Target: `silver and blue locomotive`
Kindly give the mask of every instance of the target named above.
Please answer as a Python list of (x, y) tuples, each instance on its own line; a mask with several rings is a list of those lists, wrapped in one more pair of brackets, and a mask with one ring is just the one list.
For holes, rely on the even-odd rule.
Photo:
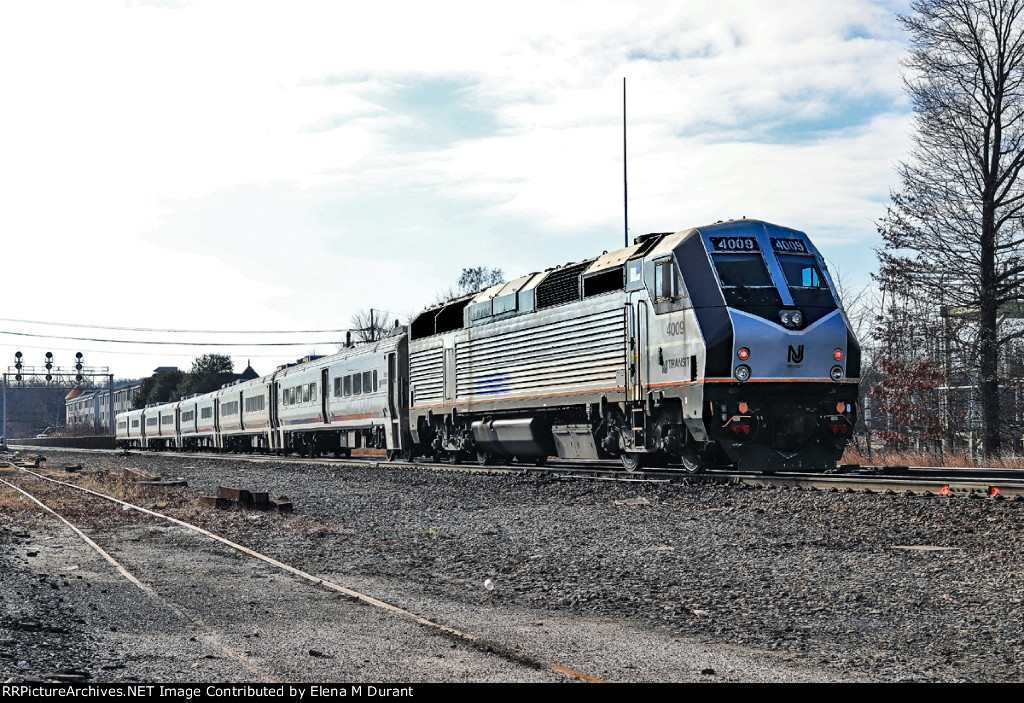
[(619, 457), (628, 470), (647, 464), (678, 464), (692, 472), (711, 466), (735, 466), (741, 469), (819, 471), (834, 467), (850, 437), (856, 418), (860, 353), (824, 262), (804, 233), (763, 222), (742, 219), (684, 231), (640, 236), (634, 245), (590, 260), (527, 276), (422, 313), (410, 326), (410, 424), (415, 444), (451, 460), (473, 453), (482, 462), (516, 457), (540, 461), (549, 456), (590, 459)]
[[(126, 413), (118, 418), (118, 438), (133, 446), (345, 453), (361, 446), (386, 450), (389, 457), (543, 463), (549, 457), (620, 460), (629, 471), (644, 465), (679, 466), (688, 471), (730, 466), (755, 471), (822, 471), (836, 466), (856, 422), (860, 351), (824, 262), (804, 233), (759, 221), (741, 219), (678, 232), (643, 235), (631, 246), (598, 257), (533, 274), (425, 310), (388, 340), (277, 370), (274, 374), (175, 404)], [(171, 422), (165, 415), (193, 413)]]

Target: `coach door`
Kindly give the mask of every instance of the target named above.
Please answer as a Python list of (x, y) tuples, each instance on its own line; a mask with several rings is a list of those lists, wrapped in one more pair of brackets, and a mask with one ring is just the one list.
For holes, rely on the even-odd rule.
[(389, 426), (390, 435), (387, 439), (387, 448), (400, 449), (400, 418), (397, 408), (401, 406), (400, 396), (401, 390), (401, 381), (397, 368), (397, 354), (392, 352), (387, 355), (387, 413), (390, 421)]
[(271, 443), (271, 448), (279, 449), (281, 445), (280, 443), (279, 434), (277, 430), (279, 425), (278, 404), (278, 399), (280, 388), (280, 383), (276, 382), (272, 382), (269, 386), (268, 398), (269, 402), (269, 420)]
[(329, 369), (324, 367), (321, 371), (321, 411), (324, 424), (330, 424), (329, 405), (329, 393), (330, 389), (329, 382)]

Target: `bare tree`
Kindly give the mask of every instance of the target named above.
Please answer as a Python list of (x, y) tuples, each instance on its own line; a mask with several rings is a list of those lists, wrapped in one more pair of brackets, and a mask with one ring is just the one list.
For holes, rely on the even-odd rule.
[(467, 295), (481, 291), (491, 286), (496, 285), (504, 281), (503, 273), (501, 269), (489, 269), (485, 267), (475, 267), (471, 268), (464, 268), (458, 281), (459, 290), (461, 295)]
[(389, 311), (370, 309), (363, 311), (357, 311), (351, 318), (352, 329), (350, 333), (350, 337), (343, 346), (350, 344), (375, 342), (389, 336), (393, 330), (396, 321), (389, 320)]
[(496, 268), (492, 269), (484, 267), (463, 268), (457, 283), (457, 289), (450, 286), (437, 292), (432, 301), (431, 305), (441, 305), (458, 298), (476, 293), (490, 287), (504, 282), (504, 275), (501, 269)]
[(1024, 193), (1019, 177), (1024, 159), (1024, 0), (912, 0), (912, 14), (898, 18), (910, 35), (911, 50), (905, 62), (904, 82), (915, 111), (914, 149), (909, 159), (897, 166), (901, 185), (879, 227), (885, 246), (880, 252), (880, 280), (908, 281), (934, 303), (972, 316), (977, 325), (979, 345), (977, 379), (982, 408), (983, 447), (988, 456), (1000, 451), (999, 355), (1005, 344), (1022, 333), (1020, 329), (1000, 329), (997, 318), (1010, 306), (1018, 307), (1024, 296), (1024, 261), (1021, 250), (1024, 239), (1021, 216)]

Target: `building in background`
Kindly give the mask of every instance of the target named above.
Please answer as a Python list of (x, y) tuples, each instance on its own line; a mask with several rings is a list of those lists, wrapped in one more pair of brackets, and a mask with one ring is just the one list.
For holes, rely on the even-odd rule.
[[(66, 425), (69, 433), (78, 435), (89, 434), (112, 434), (110, 389), (83, 389), (77, 386), (65, 397)], [(113, 391), (113, 411), (114, 415), (132, 408), (132, 400), (141, 388), (141, 381), (115, 381)]]

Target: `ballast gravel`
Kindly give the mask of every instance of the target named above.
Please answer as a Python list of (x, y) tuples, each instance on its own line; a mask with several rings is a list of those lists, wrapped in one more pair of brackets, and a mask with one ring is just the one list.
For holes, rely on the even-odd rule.
[[(562, 665), (602, 679), (620, 681), (1021, 681), (1024, 676), (1024, 552), (1024, 501), (749, 488), (736, 485), (594, 481), (557, 475), (487, 474), (367, 464), (302, 463), (144, 454), (111, 455), (74, 453), (86, 472), (131, 467), (188, 480), (188, 489), (153, 489), (143, 507), (172, 506), (223, 485), (259, 490), (293, 501), (292, 515), (192, 507), (182, 517), (295, 567), (493, 643), (494, 651), (459, 643), (460, 662), (422, 656), (434, 646), (422, 628), (398, 628), (360, 603), (331, 615), (330, 622), (352, 621), (352, 628), (312, 637), (325, 619), (314, 612), (296, 620), (293, 637), (272, 636), (256, 616), (240, 608), (286, 576), (264, 574), (250, 578), (253, 598), (202, 598), (203, 608), (234, 608), (239, 632), (260, 632), (251, 649), (259, 662), (286, 661), (276, 673), (286, 680), (400, 681), (559, 680), (560, 676), (527, 671), (516, 659)], [(95, 680), (259, 680), (251, 670), (217, 652), (207, 637), (189, 641), (178, 615), (154, 604), (150, 622), (115, 623), (127, 583), (40, 517), (26, 523), (26, 512), (0, 507), (0, 679), (28, 680), (64, 676)], [(188, 575), (162, 588), (185, 594), (218, 571), (176, 563), (168, 570)], [(111, 528), (125, 557), (141, 566), (148, 542), (125, 526)], [(46, 452), (52, 466), (73, 456)], [(219, 546), (204, 557), (216, 564)], [(382, 650), (393, 666), (379, 666)], [(372, 641), (376, 631), (390, 644)]]

